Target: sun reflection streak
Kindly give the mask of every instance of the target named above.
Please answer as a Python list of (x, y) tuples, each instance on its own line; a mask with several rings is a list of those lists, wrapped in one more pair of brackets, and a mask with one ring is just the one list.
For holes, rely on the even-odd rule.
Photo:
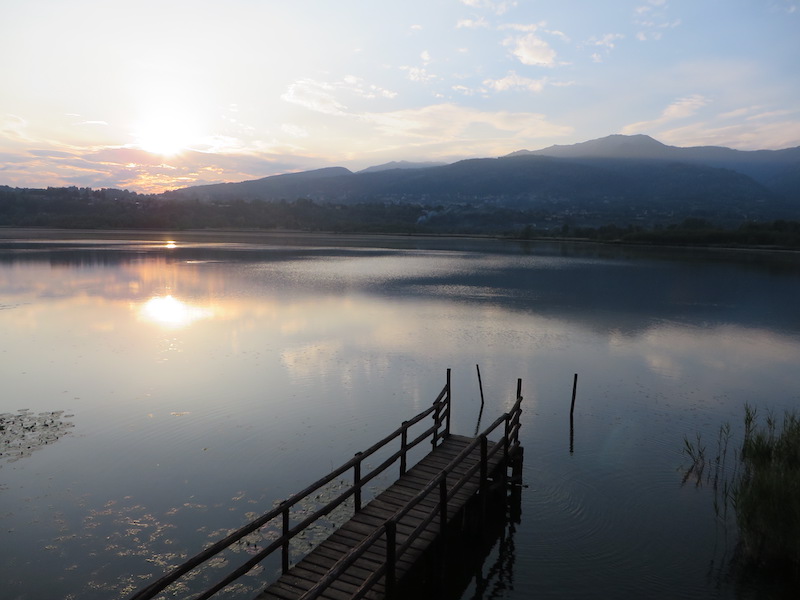
[(181, 328), (189, 325), (200, 319), (210, 318), (214, 315), (211, 309), (192, 305), (177, 299), (170, 295), (164, 296), (154, 296), (140, 306), (139, 313), (140, 318), (168, 328)]

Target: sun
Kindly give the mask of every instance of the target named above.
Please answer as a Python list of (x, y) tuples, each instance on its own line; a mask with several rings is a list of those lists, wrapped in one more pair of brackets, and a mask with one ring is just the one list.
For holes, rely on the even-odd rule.
[(136, 146), (149, 153), (165, 156), (173, 156), (189, 148), (198, 136), (197, 126), (191, 116), (176, 110), (156, 112), (145, 117), (136, 125), (133, 135), (136, 140)]

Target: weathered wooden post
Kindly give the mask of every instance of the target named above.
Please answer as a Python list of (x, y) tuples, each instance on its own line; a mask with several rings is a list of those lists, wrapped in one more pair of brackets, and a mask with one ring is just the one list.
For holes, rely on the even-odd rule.
[(576, 372), (574, 375), (572, 395), (570, 415), (571, 419), (572, 418), (574, 411), (577, 385), (578, 375)]
[(486, 498), (488, 485), (488, 443), (486, 435), (480, 435), (480, 485), (479, 489), (480, 503), (480, 516), (482, 522), (485, 517), (487, 500)]
[(396, 579), (396, 522), (393, 518), (384, 523), (386, 527), (387, 547), (386, 572), (386, 586), (387, 596), (392, 597)]
[(407, 448), (408, 426), (408, 421), (403, 421), (401, 425), (402, 426), (401, 441), (400, 473), (401, 476), (406, 473), (407, 465)]
[(284, 502), (284, 507), (282, 513), (282, 533), (283, 537), (282, 552), (282, 573), (285, 574), (289, 571), (289, 549), (290, 541), (288, 536), (290, 525), (290, 519), (289, 506)]
[(447, 399), (447, 409), (445, 425), (444, 437), (450, 436), (450, 423), (452, 407), (452, 399), (451, 392), (452, 394), (451, 381), (451, 370), (452, 369), (448, 368), (446, 377), (447, 393), (446, 397)]
[(361, 460), (362, 452), (358, 452), (354, 455), (357, 460), (354, 466), (354, 511), (357, 513), (361, 511)]
[(444, 470), (440, 475), (439, 490), (440, 512), (440, 533), (442, 565), (445, 565), (446, 549), (447, 512), (447, 474)]
[(574, 453), (574, 416), (573, 416), (575, 404), (577, 384), (578, 375), (576, 372), (574, 375), (572, 397), (570, 415), (570, 444), (569, 448), (570, 454)]

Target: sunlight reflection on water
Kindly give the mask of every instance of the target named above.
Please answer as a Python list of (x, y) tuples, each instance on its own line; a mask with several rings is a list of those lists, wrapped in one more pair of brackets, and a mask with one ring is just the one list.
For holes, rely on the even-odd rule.
[(149, 321), (168, 328), (180, 328), (185, 327), (201, 319), (212, 318), (214, 314), (213, 310), (184, 302), (175, 298), (171, 295), (152, 297), (139, 307), (138, 314), (142, 320)]
[[(612, 596), (649, 589), (655, 597), (706, 597), (710, 591), (705, 571), (716, 540), (705, 491), (679, 487), (682, 435), (712, 431), (724, 420), (736, 421), (744, 401), (756, 401), (780, 411), (800, 400), (800, 328), (793, 299), (800, 296), (797, 265), (704, 255), (704, 259), (682, 253), (627, 256), (622, 249), (502, 245), (502, 255), (457, 240), (451, 253), (441, 246), (392, 250), (365, 239), (350, 248), (339, 238), (338, 246), (214, 245), (171, 242), (47, 245), (0, 254), (0, 372), (4, 387), (0, 410), (4, 417), (27, 405), (31, 415), (67, 411), (71, 433), (49, 447), (1, 467), (0, 525), (14, 553), (0, 552), (0, 576), (9, 581), (10, 596), (116, 598), (162, 566), (172, 563), (327, 472), (430, 404), (448, 367), (454, 371), (454, 431), (472, 433), (480, 407), (474, 365), (480, 363), (487, 400), (484, 420), (508, 408), (517, 377), (523, 378), (523, 443), (526, 455), (522, 521), (515, 532), (517, 571), (508, 598), (582, 596), (601, 589)], [(569, 454), (568, 401), (574, 372), (580, 373), (574, 432), (574, 452)]]

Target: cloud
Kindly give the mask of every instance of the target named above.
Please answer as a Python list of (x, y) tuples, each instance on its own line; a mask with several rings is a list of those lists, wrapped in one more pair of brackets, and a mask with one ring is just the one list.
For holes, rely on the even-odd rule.
[(12, 114), (6, 114), (0, 122), (0, 136), (18, 140), (27, 140), (28, 138), (27, 133), (28, 121), (22, 117)]
[(480, 17), (476, 19), (462, 19), (456, 22), (456, 29), (466, 28), (466, 29), (489, 28), (489, 23), (484, 18)]
[(344, 78), (342, 82), (331, 84), (334, 88), (340, 89), (362, 98), (371, 99), (380, 98), (391, 99), (396, 97), (397, 93), (391, 90), (372, 84), (368, 83), (360, 77), (349, 75)]
[(430, 73), (423, 67), (401, 66), (399, 70), (405, 71), (409, 80), (417, 82), (425, 82), (437, 79), (436, 75)]
[(650, 131), (654, 128), (672, 121), (686, 118), (695, 114), (702, 108), (709, 104), (710, 100), (699, 94), (696, 94), (678, 99), (664, 109), (660, 117), (650, 121), (643, 121), (624, 126), (621, 133), (625, 134), (643, 133)]
[(348, 112), (348, 107), (337, 99), (337, 94), (348, 93), (357, 97), (368, 99), (383, 98), (390, 99), (396, 97), (396, 92), (368, 83), (356, 76), (346, 76), (341, 81), (329, 82), (317, 81), (310, 79), (303, 79), (290, 84), (287, 90), (281, 97), (284, 101), (304, 107), (319, 113), (336, 116), (347, 116)]
[(288, 135), (292, 137), (299, 138), (305, 138), (309, 136), (309, 132), (303, 127), (288, 123), (286, 123), (281, 126), (281, 130)]
[(666, 120), (671, 120), (684, 118), (695, 114), (701, 108), (709, 104), (710, 100), (699, 94), (694, 95), (682, 98), (677, 100), (667, 107), (662, 114), (662, 118)]
[[(464, 142), (479, 149), (485, 145), (497, 145), (499, 140), (503, 140), (509, 148), (517, 149), (524, 143), (532, 139), (566, 135), (572, 132), (572, 128), (550, 123), (544, 115), (535, 113), (510, 112), (506, 111), (486, 112), (449, 103), (443, 103), (416, 109), (410, 109), (391, 112), (365, 114), (362, 118), (375, 126), (382, 135), (406, 139), (408, 144), (433, 144), (444, 143), (464, 146)], [(475, 134), (476, 128), (489, 129), (490, 133)]]
[(533, 66), (543, 66), (550, 67), (555, 66), (556, 52), (551, 48), (547, 42), (538, 37), (534, 33), (523, 36), (509, 38), (504, 41), (505, 46), (511, 47), (511, 52), (522, 64)]
[(334, 88), (329, 84), (308, 79), (304, 79), (290, 84), (288, 89), (281, 97), (284, 101), (304, 107), (316, 112), (331, 115), (345, 115), (347, 108), (336, 100), (333, 93)]
[(513, 0), (461, 0), (462, 4), (478, 9), (486, 9), (498, 15), (502, 15), (509, 10), (517, 6), (517, 2)]
[(626, 37), (622, 34), (613, 34), (609, 33), (599, 37), (600, 38), (594, 37), (590, 38), (587, 43), (591, 45), (604, 47), (612, 50), (615, 46), (615, 42)]
[(547, 78), (539, 79), (533, 79), (521, 76), (512, 71), (504, 77), (500, 79), (487, 79), (482, 83), (488, 88), (498, 92), (521, 89), (527, 90), (533, 92), (541, 92), (544, 88), (547, 82)]
[(782, 149), (800, 146), (800, 119), (785, 119), (768, 123), (757, 121), (742, 121), (731, 124), (720, 125), (710, 122), (699, 122), (680, 127), (659, 132), (659, 139), (665, 143), (684, 146), (722, 146), (745, 150), (772, 149)]
[(675, 28), (681, 25), (681, 19), (669, 19), (667, 12), (669, 7), (666, 0), (649, 0), (648, 4), (639, 6), (634, 9), (635, 16), (634, 23), (641, 28), (635, 35), (636, 39), (640, 41), (657, 41), (663, 39), (663, 30)]

